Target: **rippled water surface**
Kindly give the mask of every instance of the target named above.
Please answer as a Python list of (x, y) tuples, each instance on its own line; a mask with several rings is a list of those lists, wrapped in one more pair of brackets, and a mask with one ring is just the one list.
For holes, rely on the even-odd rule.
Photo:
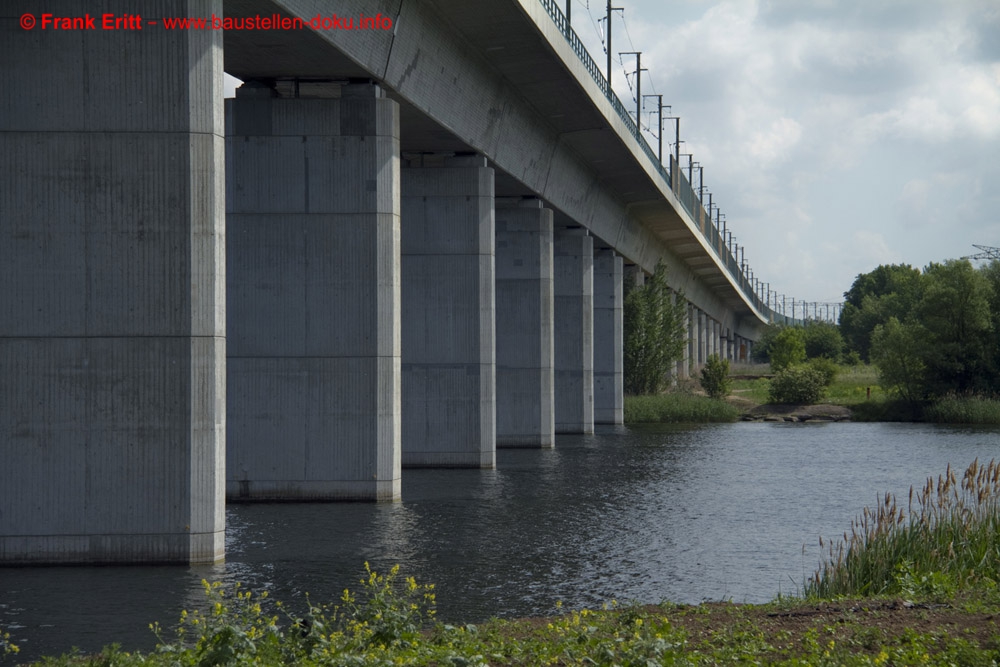
[(213, 567), (61, 567), (0, 569), (0, 622), (22, 646), (22, 657), (60, 653), (75, 645), (89, 651), (116, 640), (131, 648), (149, 649), (155, 641), (146, 626), (154, 619), (169, 626), (183, 609), (202, 602), (201, 579), (240, 580), (292, 602), (308, 591), (314, 601), (336, 600), (345, 587), (356, 587), (365, 560), (381, 571), (398, 562), (405, 574), (436, 584), (440, 619), (454, 621), (551, 613), (557, 600), (569, 607), (596, 606), (611, 600), (698, 602), (704, 600), (768, 601), (780, 593), (794, 593), (820, 560), (817, 536), (839, 537), (858, 513), (887, 490), (905, 499), (909, 487), (943, 472), (948, 463), (964, 469), (972, 460), (1000, 457), (1000, 430), (909, 424), (819, 424), (741, 423), (725, 425), (607, 429), (594, 436), (559, 436), (555, 450), (499, 450), (497, 470), (404, 470), (402, 504), (283, 504), (231, 505), (228, 509), (227, 563)]

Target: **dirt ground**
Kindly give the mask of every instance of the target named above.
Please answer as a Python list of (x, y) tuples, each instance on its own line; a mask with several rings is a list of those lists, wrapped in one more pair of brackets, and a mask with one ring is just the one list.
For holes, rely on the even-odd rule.
[(792, 422), (815, 421), (848, 421), (851, 417), (851, 410), (845, 406), (829, 404), (806, 405), (784, 404), (768, 404), (750, 407), (744, 416), (744, 420), (753, 421), (788, 421)]
[(880, 643), (903, 634), (908, 629), (923, 633), (937, 633), (946, 631), (949, 635), (973, 641), (983, 648), (998, 649), (998, 616), (995, 610), (976, 612), (963, 611), (958, 604), (916, 604), (903, 600), (869, 600), (837, 601), (809, 603), (797, 602), (783, 609), (778, 605), (755, 606), (726, 603), (706, 603), (697, 607), (681, 608), (675, 613), (667, 613), (672, 623), (684, 628), (688, 632), (689, 646), (710, 640), (721, 632), (725, 634), (752, 627), (758, 628), (772, 645), (797, 646), (808, 629), (817, 628), (824, 638), (842, 642), (851, 642), (860, 650), (875, 650)]

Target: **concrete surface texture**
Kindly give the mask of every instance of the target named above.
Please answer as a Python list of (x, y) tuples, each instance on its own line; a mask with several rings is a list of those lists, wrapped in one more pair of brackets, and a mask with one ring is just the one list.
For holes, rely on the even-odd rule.
[(596, 424), (622, 424), (624, 412), (623, 337), (623, 259), (612, 250), (604, 249), (594, 253), (594, 302), (593, 308), (594, 344), (594, 420)]
[[(7, 94), (0, 96), (0, 284), (0, 432), (3, 438), (0, 471), (0, 563), (71, 562), (216, 562), (224, 553), (223, 455), (225, 438), (224, 151), (222, 112), (222, 33), (207, 30), (177, 38), (164, 32), (21, 30), (17, 3), (7, 3), (0, 17), (0, 55)], [(223, 3), (163, 0), (163, 10), (183, 14), (221, 9)], [(43, 8), (57, 15), (77, 16), (79, 3), (55, 0)]]
[(229, 316), (227, 494), (230, 499), (352, 499), (391, 500), (400, 498), (401, 426), (399, 195), (400, 174), (398, 105), (373, 84), (345, 85), (341, 99), (275, 99), (268, 88), (249, 88), (227, 103), (228, 312)]
[(594, 302), (593, 239), (583, 228), (556, 230), (554, 246), (555, 395), (555, 433), (594, 433)]
[(437, 162), (420, 161), (402, 170), (401, 184), (402, 366), (402, 463), (404, 467), (457, 467), (494, 468), (496, 457), (495, 371), (494, 198), (494, 174), (482, 156), (447, 157)]
[(553, 212), (543, 207), (538, 198), (508, 202), (498, 201), (495, 211), (496, 229), (496, 318), (497, 389), (497, 447), (532, 447), (551, 448), (555, 445), (554, 407)]
[[(18, 20), (29, 10), (76, 17), (88, 10), (73, 0), (52, 0), (43, 7), (21, 0), (0, 4), (0, 64), (6, 80), (0, 103), (0, 354), (5, 372), (0, 380), (0, 562), (213, 562), (223, 557), (224, 500), (399, 499), (402, 466), (494, 467), (496, 445), (551, 447), (556, 432), (590, 433), (599, 422), (620, 423), (622, 259), (635, 266), (634, 281), (664, 261), (670, 286), (690, 301), (688, 364), (699, 365), (725, 334), (743, 356), (764, 321), (703, 236), (703, 211), (692, 218), (538, 0), (476, 2), (347, 0), (343, 13), (392, 16), (392, 31), (229, 31), (209, 30), (29, 30)], [(331, 4), (312, 0), (160, 0), (157, 14), (193, 17), (233, 13), (311, 17)], [(222, 66), (251, 83), (223, 108)], [(102, 0), (100, 11), (135, 12), (129, 0)], [(299, 95), (299, 83), (323, 93)]]

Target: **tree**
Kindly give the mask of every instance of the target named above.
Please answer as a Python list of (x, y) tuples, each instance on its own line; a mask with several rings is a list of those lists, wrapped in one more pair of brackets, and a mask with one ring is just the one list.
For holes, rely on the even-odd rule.
[(886, 323), (891, 316), (904, 322), (919, 298), (921, 289), (921, 273), (909, 265), (881, 265), (871, 272), (857, 276), (849, 291), (844, 293), (845, 300), (840, 319), (840, 331), (849, 351), (856, 351), (866, 362), (870, 357), (871, 335), (877, 325)]
[(624, 301), (624, 372), (625, 392), (629, 394), (655, 394), (663, 390), (669, 382), (670, 372), (676, 362), (682, 358), (686, 339), (686, 304), (681, 294), (673, 294), (666, 283), (666, 268), (659, 262), (654, 273), (643, 286), (630, 286), (627, 290)]
[(764, 330), (760, 338), (754, 345), (752, 351), (752, 359), (759, 363), (770, 363), (770, 351), (776, 337), (785, 327), (780, 324), (771, 322)]
[(803, 329), (806, 357), (809, 359), (824, 358), (836, 361), (840, 359), (844, 348), (843, 338), (837, 326), (831, 323), (819, 321), (809, 321)]
[(793, 365), (800, 364), (806, 360), (805, 341), (801, 328), (788, 327), (781, 330), (775, 337), (770, 347), (771, 369), (775, 372), (779, 372)]
[(888, 323), (876, 325), (871, 337), (871, 359), (878, 369), (880, 385), (887, 391), (893, 393), (910, 402), (914, 402), (923, 397), (926, 367), (923, 360), (925, 354), (926, 334), (918, 324), (903, 325), (896, 317), (890, 317)]
[(968, 260), (949, 260), (942, 264), (932, 263), (925, 268), (923, 295), (914, 310), (915, 319), (920, 322), (927, 335), (924, 355), (926, 391), (936, 397), (950, 391), (965, 392), (987, 390), (992, 383), (989, 364), (990, 349), (994, 341), (991, 335), (993, 330), (990, 304), (994, 288), (984, 273), (975, 270)]
[(1000, 393), (1000, 260), (994, 260), (983, 266), (980, 270), (984, 277), (991, 287), (991, 292), (989, 300), (992, 332), (991, 342), (987, 347), (987, 354), (988, 376), (991, 380), (990, 385), (991, 391)]

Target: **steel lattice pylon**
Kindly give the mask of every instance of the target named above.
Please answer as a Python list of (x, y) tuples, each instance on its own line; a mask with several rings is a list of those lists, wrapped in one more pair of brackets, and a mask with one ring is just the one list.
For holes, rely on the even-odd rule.
[(981, 251), (981, 252), (968, 256), (961, 258), (963, 259), (978, 260), (1000, 260), (1000, 247), (995, 247), (973, 244), (973, 246)]

